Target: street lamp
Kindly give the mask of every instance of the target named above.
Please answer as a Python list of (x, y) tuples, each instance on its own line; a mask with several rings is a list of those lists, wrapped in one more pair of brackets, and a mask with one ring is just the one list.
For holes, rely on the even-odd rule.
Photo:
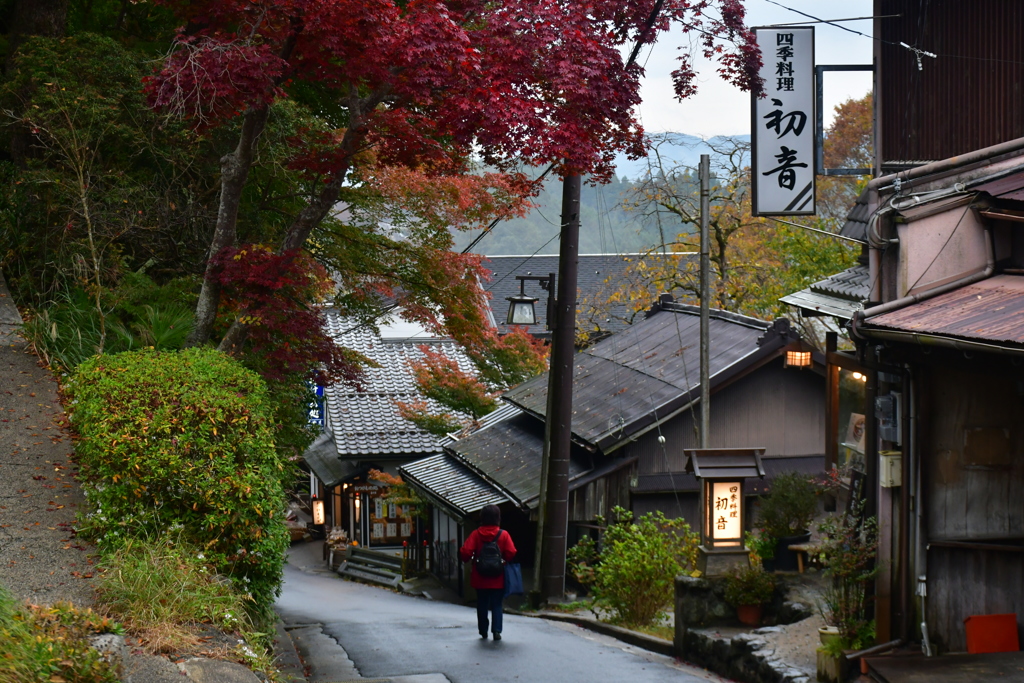
[(516, 276), (521, 285), (519, 294), (506, 298), (510, 303), (506, 324), (511, 325), (533, 325), (537, 324), (535, 304), (539, 299), (525, 295), (525, 280), (537, 281), (541, 288), (548, 292), (546, 317), (548, 330), (552, 329), (554, 324), (555, 300), (554, 294), (556, 277), (553, 272), (546, 276), (534, 276), (530, 275)]

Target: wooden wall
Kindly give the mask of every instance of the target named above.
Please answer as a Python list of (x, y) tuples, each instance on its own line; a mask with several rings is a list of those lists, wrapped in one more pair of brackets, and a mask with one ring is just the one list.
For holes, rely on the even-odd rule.
[[(956, 541), (1019, 544), (1024, 543), (1024, 383), (1024, 375), (1006, 358), (987, 366), (957, 356), (943, 356), (941, 363), (931, 364), (920, 371), (920, 450), (924, 490), (926, 542)], [(953, 652), (966, 649), (963, 620), (970, 615), (1015, 612), (1024, 616), (1024, 554), (1012, 551), (952, 548), (931, 545), (927, 557), (929, 631), (935, 641)]]
[[(711, 398), (711, 447), (765, 447), (767, 457), (824, 454), (825, 434), (825, 378), (811, 370), (785, 369), (780, 358), (714, 393)], [(683, 470), (686, 464), (682, 449), (698, 447), (695, 425), (700, 421), (699, 411), (687, 411), (658, 429), (649, 432), (627, 447), (630, 455), (639, 454), (639, 473), (644, 474)], [(665, 436), (665, 445), (657, 443), (659, 433)]]
[(928, 551), (928, 622), (930, 639), (939, 645), (942, 651), (962, 652), (966, 650), (964, 619), (971, 615), (1014, 613), (1018, 614), (1018, 633), (1024, 633), (1020, 620), (1024, 613), (1024, 552), (987, 551), (934, 547)]
[(1015, 374), (1007, 359), (1005, 372), (973, 372), (970, 363), (932, 365), (924, 378), (922, 414), (924, 418), (920, 448), (926, 493), (927, 535), (929, 540), (1024, 538), (1024, 397), (1020, 394)]

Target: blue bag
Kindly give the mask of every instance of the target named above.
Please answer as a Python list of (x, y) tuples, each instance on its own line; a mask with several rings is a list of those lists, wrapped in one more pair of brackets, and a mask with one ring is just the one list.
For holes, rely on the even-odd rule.
[(505, 564), (504, 573), (504, 596), (515, 595), (523, 595), (524, 591), (520, 564), (509, 562)]

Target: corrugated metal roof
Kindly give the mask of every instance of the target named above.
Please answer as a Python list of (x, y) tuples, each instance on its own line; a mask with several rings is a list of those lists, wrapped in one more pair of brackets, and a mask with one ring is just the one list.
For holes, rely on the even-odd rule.
[[(365, 369), (362, 391), (338, 385), (325, 388), (325, 407), (337, 447), (338, 454), (344, 458), (359, 459), (366, 457), (408, 457), (440, 452), (440, 439), (402, 418), (395, 401), (411, 402), (425, 399), (419, 392), (409, 363), (424, 358), (420, 346), (425, 344), (454, 360), (464, 372), (475, 372), (472, 364), (458, 345), (452, 339), (383, 340), (369, 328), (341, 315), (333, 310), (327, 310), (327, 330), (337, 343), (360, 353), (377, 362), (379, 367)], [(439, 404), (426, 400), (435, 409), (441, 411)]]
[(399, 471), (410, 485), (421, 490), (429, 498), (455, 512), (458, 517), (463, 518), (487, 505), (508, 502), (508, 498), (466, 466), (448, 454), (439, 454), (400, 466)]
[[(603, 447), (654, 421), (656, 415), (664, 416), (699, 392), (699, 308), (668, 302), (658, 308), (646, 319), (576, 354), (574, 359), (573, 410), (572, 430), (574, 435), (587, 443)], [(713, 386), (735, 368), (744, 366), (762, 351), (759, 341), (771, 327), (770, 323), (722, 311), (712, 311), (710, 325), (711, 350), (710, 369)], [(538, 416), (546, 415), (548, 375), (544, 373), (505, 393), (504, 399)]]
[[(491, 280), (484, 283), (484, 289), (491, 293), (490, 305), (499, 330), (504, 333), (509, 328), (504, 324), (507, 317), (508, 303), (505, 298), (519, 293), (520, 285), (514, 276), (523, 275), (546, 276), (559, 271), (559, 257), (555, 255), (523, 255), (519, 256), (488, 256), (482, 265), (492, 272)], [(695, 258), (691, 253), (666, 255), (656, 254), (581, 254), (578, 258), (577, 290), (584, 296), (589, 295), (594, 296), (611, 287), (619, 288), (618, 280), (630, 265), (639, 259), (652, 260), (667, 258), (678, 260)], [(530, 333), (539, 336), (547, 336), (545, 303), (547, 295), (535, 282), (526, 282), (526, 294), (540, 299), (535, 307), (539, 324), (526, 327)], [(612, 331), (620, 330), (628, 326), (620, 319), (626, 308), (624, 304), (618, 307), (620, 315), (615, 315), (614, 309), (605, 329)]]
[(785, 296), (779, 299), (784, 303), (798, 307), (804, 310), (850, 320), (855, 312), (863, 308), (863, 302), (870, 297), (870, 287), (868, 266), (857, 265), (815, 283), (806, 289)]
[[(446, 446), (446, 450), (483, 477), (507, 492), (514, 501), (521, 505), (533, 504), (539, 495), (543, 444), (544, 424), (532, 416), (520, 413), (512, 417), (494, 424)], [(570, 462), (569, 480), (576, 479), (589, 471), (588, 455), (574, 444)]]
[(868, 319), (866, 328), (881, 327), (905, 331), (1018, 344), (1024, 344), (1024, 276), (1001, 274), (909, 306)]

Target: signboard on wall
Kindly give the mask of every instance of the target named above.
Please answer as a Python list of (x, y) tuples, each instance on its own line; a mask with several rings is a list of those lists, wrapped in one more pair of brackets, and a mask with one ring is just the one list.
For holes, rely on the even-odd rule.
[(752, 96), (752, 171), (753, 215), (815, 215), (815, 120), (814, 27), (771, 27), (754, 29), (761, 52), (763, 64), (760, 74), (764, 82), (764, 97)]
[(324, 427), (324, 387), (310, 383), (309, 384), (316, 397), (308, 403), (308, 420), (310, 424), (316, 425), (322, 428)]

